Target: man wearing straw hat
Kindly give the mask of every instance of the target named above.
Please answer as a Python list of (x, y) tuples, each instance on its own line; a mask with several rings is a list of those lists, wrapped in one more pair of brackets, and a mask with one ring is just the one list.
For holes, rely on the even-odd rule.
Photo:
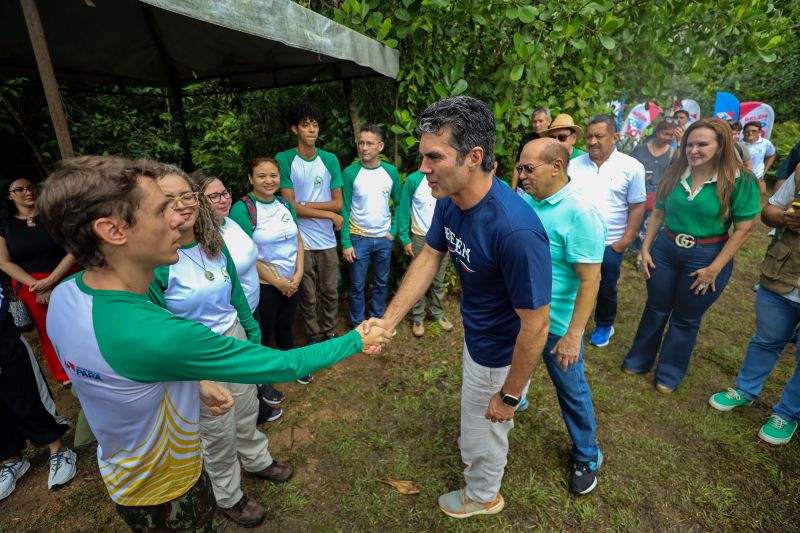
[(548, 128), (539, 133), (543, 136), (546, 136), (557, 139), (559, 143), (565, 147), (570, 155), (570, 160), (574, 159), (586, 153), (586, 152), (576, 147), (575, 145), (578, 139), (582, 138), (584, 130), (575, 124), (571, 115), (562, 113), (556, 116), (551, 123)]

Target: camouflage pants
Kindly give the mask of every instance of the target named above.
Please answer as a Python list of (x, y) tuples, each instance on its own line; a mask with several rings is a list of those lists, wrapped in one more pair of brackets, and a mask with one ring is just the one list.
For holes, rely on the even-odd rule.
[(128, 506), (116, 505), (117, 512), (133, 532), (138, 533), (200, 532), (212, 533), (216, 531), (213, 520), (216, 508), (216, 504), (210, 481), (204, 470), (200, 477), (193, 487), (182, 496), (162, 504), (149, 506)]

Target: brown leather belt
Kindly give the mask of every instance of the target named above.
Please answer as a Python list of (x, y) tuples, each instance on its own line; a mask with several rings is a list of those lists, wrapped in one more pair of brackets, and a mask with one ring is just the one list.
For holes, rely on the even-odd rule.
[(713, 237), (699, 239), (691, 235), (685, 234), (683, 233), (677, 234), (664, 227), (664, 234), (675, 242), (676, 245), (683, 248), (691, 248), (697, 245), (710, 244), (724, 242), (728, 240), (729, 234), (725, 234)]

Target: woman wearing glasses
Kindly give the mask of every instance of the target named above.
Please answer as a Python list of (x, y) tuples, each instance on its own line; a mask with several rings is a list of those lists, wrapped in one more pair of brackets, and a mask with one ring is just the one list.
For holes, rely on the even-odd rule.
[(7, 214), (0, 222), (0, 269), (12, 278), (14, 291), (25, 304), (37, 330), (43, 354), (51, 375), (65, 386), (69, 386), (70, 380), (61, 365), (46, 330), (46, 320), (47, 306), (51, 291), (62, 278), (76, 270), (74, 258), (53, 240), (39, 219), (36, 208), (36, 187), (29, 179), (22, 178), (3, 182)]
[[(253, 188), (251, 192), (231, 208), (230, 217), (252, 238), (259, 250), (259, 276), (262, 282), (259, 310), (264, 345), (274, 336), (277, 347), (282, 351), (294, 348), (293, 325), (299, 301), (298, 290), (303, 274), (304, 257), (303, 252), (303, 243), (297, 224), (297, 217), (290, 203), (276, 195), (280, 186), (280, 173), (278, 163), (275, 159), (267, 157), (257, 157), (252, 161), (248, 178)], [(306, 385), (311, 379), (310, 375), (297, 381)]]
[[(220, 224), (223, 239), (235, 264), (243, 290), (256, 320), (261, 322), (258, 310), (260, 295), (260, 281), (257, 269), (258, 249), (250, 236), (237, 224), (228, 218), (232, 203), (231, 192), (218, 177), (209, 175), (202, 171), (196, 171), (190, 176), (207, 200), (213, 211), (216, 221)], [(268, 384), (258, 385), (259, 411), (258, 423), (275, 421), (282, 416), (283, 410), (277, 407), (284, 399), (283, 393)], [(262, 329), (262, 342), (265, 335)]]
[[(159, 185), (173, 208), (184, 219), (179, 228), (179, 259), (176, 264), (157, 268), (150, 290), (150, 298), (173, 313), (205, 325), (218, 334), (260, 344), (261, 334), (241, 285), (235, 264), (222, 239), (219, 224), (209, 204), (198, 188), (182, 170), (169, 165), (155, 165)], [(276, 482), (287, 481), (292, 475), (291, 466), (274, 461), (269, 452), (267, 437), (257, 429), (258, 404), (255, 384), (222, 383), (234, 396), (235, 406), (223, 416), (212, 416), (206, 407), (201, 404), (200, 423), (201, 446), (206, 469), (211, 480), (216, 500), (223, 513), (238, 524), (251, 526), (260, 523), (266, 514), (264, 508), (241, 491), (241, 466), (252, 475)]]

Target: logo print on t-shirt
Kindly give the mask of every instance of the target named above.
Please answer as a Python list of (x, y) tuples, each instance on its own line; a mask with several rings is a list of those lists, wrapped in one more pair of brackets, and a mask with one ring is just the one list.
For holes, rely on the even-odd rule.
[(314, 178), (314, 187), (321, 187), (322, 181), (323, 183), (323, 178), (320, 176), (318, 176)]
[(284, 214), (281, 218), (281, 222), (284, 223), (288, 223), (290, 219), (290, 217), (288, 214)]
[(382, 193), (385, 198), (389, 198), (390, 193), (390, 189), (386, 187), (384, 187), (382, 191)]
[[(445, 226), (445, 234), (448, 245), (449, 252), (458, 256), (457, 261), (466, 272), (471, 273), (476, 272), (467, 265), (470, 261), (470, 249), (462, 239), (455, 234), (452, 230)], [(465, 258), (466, 264), (464, 261)]]

